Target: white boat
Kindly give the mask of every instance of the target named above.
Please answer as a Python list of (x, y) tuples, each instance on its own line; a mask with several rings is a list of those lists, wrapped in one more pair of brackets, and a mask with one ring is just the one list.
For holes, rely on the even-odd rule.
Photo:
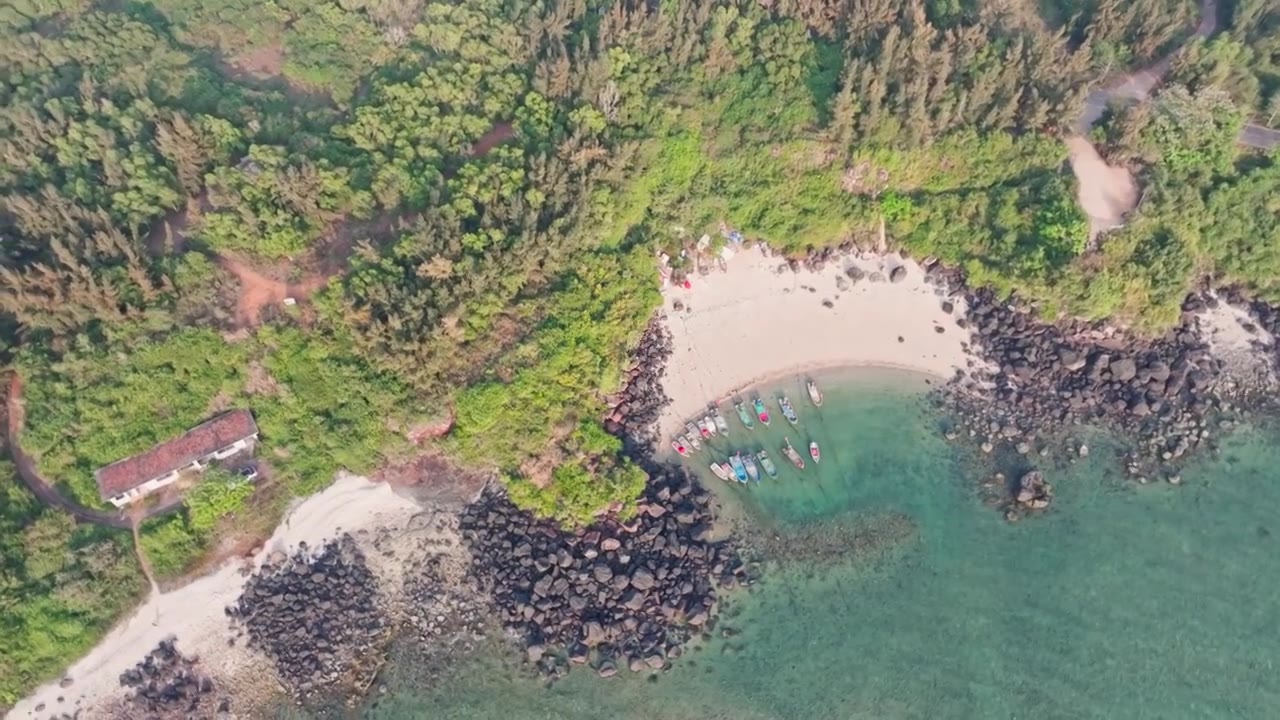
[(720, 463), (712, 462), (709, 467), (716, 476), (722, 480), (728, 480), (730, 477), (731, 470)]
[(718, 407), (715, 407), (713, 415), (713, 419), (716, 427), (720, 433), (727, 434), (729, 431), (729, 426), (727, 420), (720, 411)]
[(705, 431), (704, 437), (709, 437), (717, 434), (718, 430), (717, 426), (712, 416), (708, 415), (701, 420), (701, 424)]
[(689, 442), (695, 450), (701, 448), (700, 433), (699, 429), (691, 422), (686, 423), (687, 436), (686, 436)]
[(823, 397), (815, 382), (809, 380), (806, 385), (810, 399), (815, 406), (821, 407), (823, 402)]

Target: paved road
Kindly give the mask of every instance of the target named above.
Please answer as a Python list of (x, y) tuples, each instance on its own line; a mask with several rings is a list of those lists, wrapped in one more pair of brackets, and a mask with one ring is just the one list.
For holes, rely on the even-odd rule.
[[(1087, 98), (1076, 128), (1081, 135), (1086, 135), (1111, 103), (1128, 103), (1139, 102), (1147, 98), (1171, 68), (1176, 51), (1150, 67), (1130, 74), (1109, 87), (1094, 90)], [(1280, 130), (1274, 130), (1258, 125), (1246, 124), (1239, 135), (1240, 144), (1265, 150), (1280, 146)], [(1217, 30), (1217, 0), (1203, 0), (1201, 6), (1201, 18), (1193, 37), (1206, 39)]]

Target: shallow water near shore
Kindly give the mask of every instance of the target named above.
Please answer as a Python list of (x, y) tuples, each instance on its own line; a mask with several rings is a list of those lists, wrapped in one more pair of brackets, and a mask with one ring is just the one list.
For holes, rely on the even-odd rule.
[[(432, 687), (413, 686), (413, 668), (390, 668), (387, 692), (368, 704), (362, 716), (376, 720), (420, 718), (1154, 718), (1269, 717), (1280, 702), (1277, 662), (1280, 525), (1273, 517), (1280, 504), (1280, 444), (1269, 430), (1242, 429), (1224, 444), (1220, 458), (1205, 458), (1183, 474), (1184, 484), (1140, 487), (1119, 481), (1119, 466), (1104, 439), (1090, 438), (1091, 456), (1077, 464), (1044, 467), (1058, 494), (1051, 512), (1010, 525), (979, 501), (975, 482), (987, 469), (943, 440), (919, 377), (870, 370), (821, 376), (827, 399), (820, 411), (810, 405), (798, 377), (761, 387), (762, 396), (788, 391), (801, 417), (798, 429), (776, 416), (770, 430), (747, 433), (726, 407), (733, 431), (717, 448), (768, 447), (782, 476), (747, 488), (703, 476), (721, 496), (725, 514), (774, 541), (762, 584), (730, 595), (715, 638), (687, 654), (653, 680), (645, 673), (603, 680), (584, 667), (550, 688), (521, 670), (515, 653), (483, 652)], [(797, 475), (775, 449), (788, 432), (798, 448), (816, 438), (825, 451), (821, 464)], [(814, 538), (850, 538), (847, 551), (832, 559)], [(708, 460), (705, 450), (694, 458), (701, 469)], [(726, 626), (739, 632), (728, 639), (719, 635)]]

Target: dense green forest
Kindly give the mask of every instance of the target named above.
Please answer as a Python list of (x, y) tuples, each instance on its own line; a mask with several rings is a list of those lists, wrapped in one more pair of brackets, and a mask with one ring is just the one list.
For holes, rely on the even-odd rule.
[[(635, 499), (645, 480), (598, 421), (659, 298), (653, 257), (727, 225), (789, 253), (874, 236), (881, 220), (900, 247), (966, 268), (972, 280), (1037, 302), (1044, 313), (1116, 318), (1156, 330), (1173, 322), (1184, 292), (1206, 273), (1280, 301), (1280, 170), (1273, 157), (1241, 153), (1234, 138), (1243, 122), (1280, 122), (1280, 9), (1265, 0), (1233, 0), (1220, 7), (1219, 33), (1175, 56), (1169, 84), (1149, 103), (1110, 110), (1094, 136), (1107, 157), (1139, 172), (1145, 195), (1131, 222), (1092, 254), (1061, 141), (1096, 81), (1164, 57), (1190, 38), (1200, 17), (1190, 0), (1043, 0), (1042, 4), (980, 0), (607, 1), (603, 0), (155, 0), (148, 2), (17, 0), (0, 10), (0, 351), (26, 382), (24, 446), (67, 496), (100, 507), (92, 470), (188, 429), (223, 407), (251, 407), (263, 433), (259, 454), (272, 477), (256, 494), (233, 478), (207, 478), (181, 512), (144, 523), (141, 546), (162, 579), (196, 566), (228, 524), (269, 524), (290, 497), (322, 489), (340, 467), (364, 473), (409, 448), (408, 431), (452, 411), (455, 427), (435, 448), (464, 463), (499, 470), (517, 503), (566, 522), (583, 522), (612, 502)], [(80, 524), (28, 497), (4, 466), (0, 582), (0, 706), (59, 670), (144, 591), (127, 534)], [(261, 277), (282, 289), (252, 306)], [(299, 306), (282, 306), (284, 288), (304, 288)]]

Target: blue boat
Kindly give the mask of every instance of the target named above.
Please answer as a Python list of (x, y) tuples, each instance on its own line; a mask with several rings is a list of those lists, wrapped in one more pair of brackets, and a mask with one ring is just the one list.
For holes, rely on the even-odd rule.
[(730, 463), (736, 478), (740, 483), (745, 483), (749, 480), (746, 468), (740, 455), (735, 454), (729, 458)]

